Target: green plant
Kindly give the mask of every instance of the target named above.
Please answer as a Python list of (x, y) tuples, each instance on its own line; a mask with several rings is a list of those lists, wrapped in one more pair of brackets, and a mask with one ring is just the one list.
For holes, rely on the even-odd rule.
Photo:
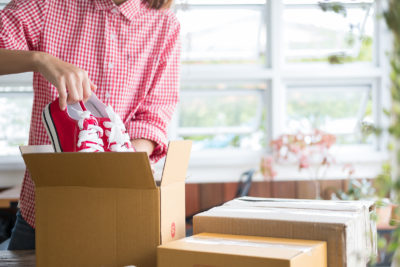
[[(382, 111), (390, 118), (390, 124), (389, 128), (385, 129), (377, 127), (371, 124), (363, 123), (362, 128), (363, 134), (368, 134), (381, 135), (384, 131), (388, 132), (391, 138), (391, 143), (389, 146), (392, 156), (392, 161), (383, 164), (381, 173), (376, 179), (374, 183), (377, 190), (373, 192), (372, 187), (372, 183), (363, 182), (357, 183), (352, 179), (350, 183), (349, 188), (346, 192), (340, 191), (334, 196), (343, 199), (355, 199), (374, 198), (374, 194), (381, 199), (377, 202), (377, 207), (394, 206), (394, 212), (390, 224), (394, 227), (388, 240), (379, 239), (378, 246), (392, 252), (397, 251), (398, 256), (395, 260), (400, 261), (400, 255), (399, 251), (400, 243), (400, 211), (399, 207), (400, 201), (400, 103), (400, 0), (388, 0), (388, 7), (383, 14), (384, 19), (393, 36), (393, 47), (390, 53), (390, 59), (391, 71), (390, 75), (391, 83), (391, 109)], [(335, 12), (347, 16), (344, 6), (336, 2), (330, 2), (328, 5), (320, 5), (321, 10)], [(345, 62), (341, 55), (334, 55), (328, 60), (333, 64), (339, 64)], [(390, 197), (389, 203), (383, 203), (382, 198)]]
[(349, 182), (348, 190), (347, 191), (339, 190), (335, 193), (332, 195), (332, 199), (348, 200), (375, 199), (376, 197), (376, 191), (372, 185), (372, 182), (365, 179), (359, 181), (355, 179), (350, 179)]
[[(315, 186), (316, 198), (321, 200), (319, 179), (325, 176), (328, 169), (334, 161), (334, 159), (329, 150), (336, 141), (336, 136), (314, 128), (311, 132), (305, 133), (300, 131), (294, 134), (283, 134), (276, 139), (271, 141), (271, 145), (273, 152), (273, 156), (276, 162), (296, 162), (300, 171), (304, 169), (309, 171), (310, 177), (314, 183)], [(261, 170), (268, 175), (274, 172), (272, 162), (268, 159), (261, 165), (265, 167)]]
[[(390, 54), (391, 74), (390, 72), (391, 84), (391, 109), (384, 112), (390, 117), (390, 124), (388, 131), (392, 140), (390, 147), (394, 165), (392, 165), (388, 162), (383, 165), (382, 172), (377, 178), (378, 196), (383, 197), (390, 196), (392, 202), (395, 206), (394, 215), (397, 218), (399, 213), (400, 193), (400, 171), (399, 167), (400, 163), (400, 145), (399, 141), (400, 135), (400, 0), (389, 0), (389, 6), (383, 15), (386, 22), (393, 35), (393, 48)], [(400, 243), (400, 221), (392, 220), (391, 224), (396, 227), (394, 231), (388, 246), (389, 250), (398, 252)], [(398, 256), (397, 261), (400, 259)]]
[(345, 17), (347, 16), (347, 10), (343, 5), (342, 3), (336, 2), (319, 2), (318, 4), (321, 9), (326, 12), (327, 11), (331, 11), (336, 13), (341, 14)]

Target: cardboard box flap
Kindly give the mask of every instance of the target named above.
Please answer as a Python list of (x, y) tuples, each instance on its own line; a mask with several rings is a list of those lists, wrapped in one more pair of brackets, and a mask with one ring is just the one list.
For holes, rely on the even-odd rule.
[(161, 180), (161, 186), (163, 186), (177, 182), (182, 182), (186, 179), (186, 174), (189, 162), (192, 141), (171, 141), (169, 143), (168, 152), (165, 160), (163, 172)]
[(148, 157), (146, 152), (119, 152), (97, 153), (49, 153), (47, 148), (41, 146), (36, 147), (20, 147), (22, 156), (36, 186), (80, 186), (91, 187), (124, 188), (151, 189), (156, 188), (149, 162)]

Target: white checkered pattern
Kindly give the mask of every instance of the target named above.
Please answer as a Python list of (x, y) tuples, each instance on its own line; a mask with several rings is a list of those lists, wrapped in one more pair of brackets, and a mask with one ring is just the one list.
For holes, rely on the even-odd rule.
[[(145, 1), (137, 0), (129, 0), (117, 7), (112, 0), (12, 0), (0, 13), (0, 48), (26, 50), (44, 51), (63, 60), (74, 64), (87, 71), (91, 80), (98, 88), (96, 93), (100, 100), (112, 106), (126, 124), (131, 139), (143, 138), (155, 141), (157, 145), (150, 158), (154, 162), (165, 156), (167, 145), (167, 127), (178, 101), (180, 48), (180, 24), (175, 15), (170, 9), (160, 10), (150, 9)], [(38, 73), (34, 73), (33, 87), (34, 91), (34, 98), (30, 129), (29, 145), (49, 144), (50, 142), (41, 121), (40, 115), (45, 105), (57, 97), (57, 89)], [(30, 225), (35, 226), (34, 209), (34, 185), (27, 171), (23, 183), (19, 205), (24, 218)]]

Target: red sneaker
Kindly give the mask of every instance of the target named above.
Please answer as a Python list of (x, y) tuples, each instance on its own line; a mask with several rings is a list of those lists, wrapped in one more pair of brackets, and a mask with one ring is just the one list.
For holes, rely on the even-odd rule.
[(71, 105), (67, 105), (67, 107), (63, 112), (59, 106), (59, 100), (58, 98), (46, 106), (42, 113), (42, 120), (56, 152), (104, 152), (103, 142), (102, 138), (103, 134), (103, 129), (98, 124), (96, 119), (85, 107), (82, 102)]
[(86, 108), (94, 115), (102, 128), (105, 134), (103, 136), (104, 148), (106, 152), (134, 152), (135, 150), (130, 141), (129, 135), (126, 131), (126, 128), (118, 114), (114, 112), (113, 108), (111, 106), (107, 106), (97, 98), (97, 96), (92, 92), (91, 96), (85, 104)]

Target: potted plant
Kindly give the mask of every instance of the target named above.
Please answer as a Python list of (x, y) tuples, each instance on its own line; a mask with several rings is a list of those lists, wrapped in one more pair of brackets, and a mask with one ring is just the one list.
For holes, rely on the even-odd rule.
[(334, 160), (330, 152), (330, 148), (336, 141), (336, 137), (318, 129), (315, 129), (310, 132), (298, 132), (294, 134), (283, 134), (276, 139), (271, 141), (272, 155), (267, 156), (262, 159), (260, 168), (263, 175), (266, 179), (271, 179), (278, 174), (274, 168), (274, 163), (282, 163), (297, 164), (299, 171), (305, 170), (309, 172), (309, 178), (313, 181), (315, 186), (316, 198), (321, 198), (319, 180), (325, 176), (328, 169)]

